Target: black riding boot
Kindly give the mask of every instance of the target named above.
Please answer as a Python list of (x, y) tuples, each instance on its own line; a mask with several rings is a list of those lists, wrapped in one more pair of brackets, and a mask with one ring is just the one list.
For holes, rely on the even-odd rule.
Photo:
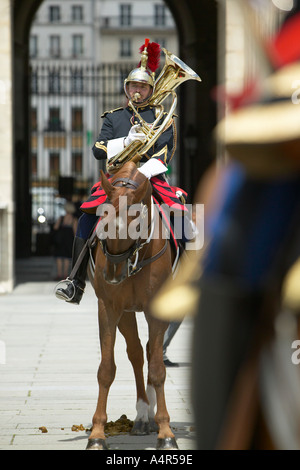
[[(73, 279), (68, 279), (64, 282), (68, 285), (65, 288), (57, 287), (55, 294), (58, 299), (67, 301), (68, 302), (76, 304), (79, 304), (83, 295), (86, 282), (88, 259), (89, 261), (89, 251), (87, 250), (77, 271)], [(84, 247), (86, 242), (84, 239), (75, 236), (73, 245), (72, 268), (73, 268), (80, 254)]]

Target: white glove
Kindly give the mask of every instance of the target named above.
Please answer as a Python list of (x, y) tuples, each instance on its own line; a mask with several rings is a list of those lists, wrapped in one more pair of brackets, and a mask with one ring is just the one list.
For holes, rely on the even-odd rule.
[(124, 141), (124, 145), (125, 147), (129, 145), (131, 142), (136, 140), (145, 141), (146, 137), (146, 135), (142, 132), (140, 130), (140, 125), (138, 124), (133, 126), (132, 126), (129, 132), (127, 137), (125, 137)]
[(109, 160), (120, 152), (124, 149), (124, 137), (122, 137), (120, 138), (112, 139), (107, 142), (107, 156), (108, 160)]
[(167, 171), (167, 167), (159, 160), (155, 158), (152, 158), (146, 162), (142, 167), (138, 168), (138, 172), (139, 170), (145, 176), (149, 179), (152, 177), (165, 172)]

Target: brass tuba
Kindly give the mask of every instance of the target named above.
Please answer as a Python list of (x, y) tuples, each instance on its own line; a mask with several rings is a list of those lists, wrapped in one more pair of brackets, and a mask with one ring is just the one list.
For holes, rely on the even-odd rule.
[[(138, 162), (146, 152), (150, 149), (166, 128), (175, 110), (177, 103), (177, 96), (174, 90), (183, 82), (191, 79), (201, 81), (200, 77), (188, 66), (176, 56), (163, 48), (162, 49), (165, 55), (165, 64), (154, 85), (154, 91), (148, 103), (151, 106), (156, 107), (158, 111), (158, 115), (153, 123), (146, 123), (142, 118), (130, 99), (129, 106), (131, 106), (140, 124), (141, 131), (146, 135), (146, 141), (142, 142), (138, 140), (133, 141), (123, 150), (107, 161), (106, 166), (107, 171), (110, 175), (116, 173), (126, 162), (131, 161)], [(157, 126), (164, 114), (164, 108), (161, 103), (170, 95), (172, 95), (172, 103), (169, 111), (157, 129)]]

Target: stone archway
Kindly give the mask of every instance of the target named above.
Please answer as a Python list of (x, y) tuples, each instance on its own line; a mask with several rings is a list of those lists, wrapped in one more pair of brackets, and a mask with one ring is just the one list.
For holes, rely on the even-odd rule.
[[(214, 103), (210, 97), (212, 88), (216, 85), (217, 65), (217, 2), (210, 0), (202, 0), (198, 2), (187, 0), (180, 2), (176, 0), (165, 0), (173, 15), (177, 25), (180, 41), (180, 58), (191, 66), (202, 78), (202, 83), (190, 83), (181, 85), (180, 120), (180, 150), (181, 154), (180, 169), (180, 183), (189, 193), (192, 198), (200, 178), (212, 159), (211, 142), (211, 132), (216, 122), (216, 112)], [(43, 0), (14, 0), (13, 5), (13, 12), (14, 76), (14, 149), (15, 183), (16, 257), (23, 257), (30, 256), (31, 223), (31, 204), (29, 192), (30, 170), (30, 150), (28, 120), (29, 115), (28, 86), (28, 40), (31, 23), (36, 12)], [(193, 146), (186, 146), (187, 142), (192, 142)], [(22, 226), (22, 233), (17, 229)]]

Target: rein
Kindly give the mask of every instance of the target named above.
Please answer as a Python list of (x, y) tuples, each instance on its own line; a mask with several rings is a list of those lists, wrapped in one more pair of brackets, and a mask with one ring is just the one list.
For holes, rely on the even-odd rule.
[[(129, 277), (137, 273), (145, 266), (156, 260), (163, 255), (167, 248), (168, 239), (166, 238), (164, 246), (158, 253), (151, 257), (139, 261), (139, 251), (145, 246), (151, 242), (153, 234), (155, 222), (154, 219), (154, 203), (151, 197), (151, 221), (149, 227), (151, 228), (149, 237), (143, 243), (140, 236), (129, 249), (124, 252), (117, 254), (112, 254), (108, 251), (106, 239), (103, 240), (99, 239), (100, 245), (105, 256), (108, 261), (113, 264), (116, 265), (127, 261), (127, 276)], [(113, 185), (119, 187), (124, 187), (133, 186), (136, 190), (139, 185), (135, 181), (128, 178), (118, 178), (112, 182)], [(131, 259), (134, 255), (136, 257), (132, 264)], [(141, 204), (145, 205), (141, 200)]]

